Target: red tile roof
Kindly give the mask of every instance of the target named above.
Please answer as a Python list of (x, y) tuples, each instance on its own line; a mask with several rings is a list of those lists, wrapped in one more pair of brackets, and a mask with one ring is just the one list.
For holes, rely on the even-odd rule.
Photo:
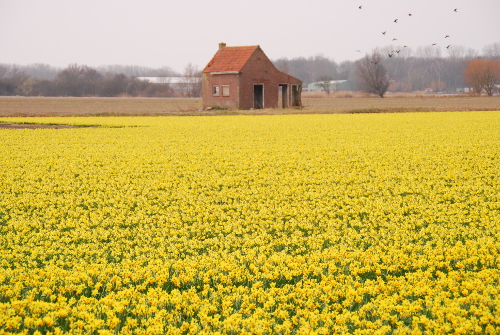
[(260, 48), (260, 46), (246, 46), (226, 47), (221, 50), (218, 50), (210, 62), (208, 63), (203, 72), (206, 73), (217, 72), (240, 71), (245, 64), (256, 49)]

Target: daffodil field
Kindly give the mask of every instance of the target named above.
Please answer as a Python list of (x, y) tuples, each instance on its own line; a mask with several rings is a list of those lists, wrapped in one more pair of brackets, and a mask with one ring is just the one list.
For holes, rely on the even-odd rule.
[(0, 121), (101, 126), (92, 128), (0, 130), (0, 334), (438, 334), (500, 334), (500, 112), (182, 117), (126, 117), (4, 118)]

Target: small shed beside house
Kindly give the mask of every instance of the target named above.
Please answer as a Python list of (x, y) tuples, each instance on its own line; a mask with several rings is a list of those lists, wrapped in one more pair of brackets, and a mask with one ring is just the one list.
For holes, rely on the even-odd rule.
[(220, 43), (218, 51), (204, 69), (202, 76), (202, 86), (203, 108), (214, 107), (219, 107), (233, 109), (241, 109), (284, 108), (301, 106), (301, 95), (302, 83), (299, 79), (278, 70), (265, 54), (259, 46), (249, 46), (227, 47), (225, 43)]

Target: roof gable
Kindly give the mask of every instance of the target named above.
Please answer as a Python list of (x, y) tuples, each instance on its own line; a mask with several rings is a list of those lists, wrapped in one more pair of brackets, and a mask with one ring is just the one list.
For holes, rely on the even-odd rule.
[(242, 68), (246, 63), (254, 52), (258, 49), (260, 49), (260, 46), (247, 46), (225, 47), (217, 52), (209, 63), (208, 63), (203, 72), (205, 73), (218, 72), (241, 71)]

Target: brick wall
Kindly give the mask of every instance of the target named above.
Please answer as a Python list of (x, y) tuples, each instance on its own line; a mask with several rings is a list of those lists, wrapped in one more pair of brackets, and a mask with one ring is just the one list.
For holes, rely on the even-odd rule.
[[(218, 106), (230, 109), (239, 109), (239, 74), (216, 74), (204, 73), (203, 76), (202, 88), (203, 108)], [(229, 96), (223, 96), (222, 85), (229, 85)], [(219, 95), (214, 97), (213, 93), (213, 85), (219, 85)]]
[(253, 88), (254, 84), (264, 84), (264, 108), (278, 108), (279, 104), (279, 84), (288, 84), (288, 95), (291, 96), (291, 84), (300, 84), (301, 81), (291, 76), (285, 74), (277, 70), (261, 49), (257, 49), (247, 62), (243, 67), (241, 72), (241, 86), (240, 109), (247, 109), (254, 108), (254, 101)]

